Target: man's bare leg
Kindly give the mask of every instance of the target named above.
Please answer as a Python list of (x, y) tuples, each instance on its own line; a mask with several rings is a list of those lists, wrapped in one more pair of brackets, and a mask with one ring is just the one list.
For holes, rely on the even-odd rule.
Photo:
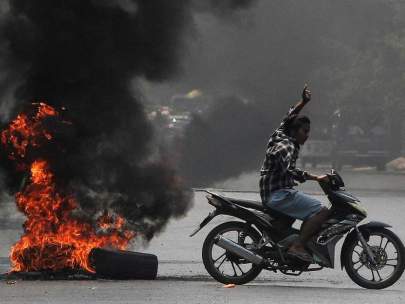
[(290, 252), (294, 252), (307, 253), (305, 249), (305, 245), (311, 238), (314, 235), (319, 231), (323, 223), (326, 221), (330, 214), (330, 211), (326, 208), (323, 207), (317, 214), (313, 216), (302, 224), (301, 228), (300, 237), (299, 241), (292, 244), (289, 249)]

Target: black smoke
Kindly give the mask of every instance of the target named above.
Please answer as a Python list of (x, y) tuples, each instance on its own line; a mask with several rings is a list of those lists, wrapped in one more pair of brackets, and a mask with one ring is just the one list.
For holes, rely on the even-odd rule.
[(198, 19), (201, 15), (212, 19), (213, 24), (217, 21), (223, 24), (228, 24), (234, 27), (242, 27), (247, 25), (250, 26), (251, 21), (248, 16), (252, 8), (260, 1), (256, 0), (223, 0), (219, 1), (215, 0), (206, 0), (202, 1), (198, 0), (192, 0), (192, 4), (193, 10), (196, 14)]
[(249, 8), (257, 2), (257, 0), (219, 0), (221, 1), (215, 0), (211, 0), (201, 1), (195, 0), (194, 5), (197, 9), (202, 10), (209, 11), (213, 13), (220, 14), (220, 15), (234, 13), (235, 11), (244, 10)]
[[(392, 71), (403, 73), (392, 66), (393, 62), (399, 63), (398, 55), (383, 48), (384, 41), (393, 30), (394, 11), (392, 3), (379, 0), (342, 1), (324, 0), (298, 1), (286, 0), (251, 1), (250, 12), (254, 19), (247, 27), (240, 27), (201, 18), (199, 26), (203, 29), (199, 43), (189, 58), (184, 82), (187, 88), (198, 88), (203, 92), (217, 96), (227, 94), (242, 96), (252, 101), (244, 110), (247, 114), (240, 120), (240, 109), (220, 98), (215, 99), (215, 108), (208, 114), (193, 120), (185, 134), (183, 152), (186, 161), (183, 166), (187, 176), (193, 177), (194, 185), (209, 184), (235, 176), (247, 171), (259, 171), (269, 137), (291, 105), (297, 102), (304, 83), (308, 82), (314, 97), (303, 112), (311, 118), (311, 139), (324, 139), (324, 130), (330, 128), (332, 114), (338, 108), (343, 108), (349, 123), (366, 119), (369, 115), (358, 115), (369, 109), (377, 114), (381, 112), (374, 100), (384, 100), (391, 89), (382, 90), (376, 84), (389, 82), (402, 77)], [(217, 11), (228, 1), (213, 1), (218, 7), (210, 7)], [(234, 141), (231, 152), (225, 143)], [(198, 157), (194, 162), (190, 159), (195, 152)], [(396, 76), (387, 77), (382, 71)], [(379, 88), (371, 91), (369, 86)], [(237, 10), (242, 6), (232, 5)], [(263, 124), (263, 114), (267, 118)], [(238, 134), (245, 134), (238, 139)], [(258, 113), (256, 117), (250, 113)], [(251, 158), (250, 164), (246, 158)], [(241, 3), (249, 1), (232, 2)]]
[(199, 187), (237, 175), (252, 168), (258, 168), (262, 159), (260, 152), (265, 145), (269, 130), (273, 123), (268, 119), (268, 115), (256, 104), (234, 96), (218, 97), (208, 112), (201, 116), (195, 114), (181, 141), (182, 159), (180, 167), (184, 175), (194, 186)]
[[(151, 144), (153, 132), (142, 105), (130, 89), (130, 81), (137, 76), (153, 81), (163, 81), (178, 72), (184, 38), (192, 22), (189, 2), (185, 0), (124, 0), (108, 1), (86, 0), (9, 0), (10, 9), (2, 16), (1, 30), (3, 58), (7, 63), (9, 75), (18, 75), (18, 83), (9, 118), (13, 118), (32, 101), (44, 101), (58, 109), (66, 108), (62, 115), (73, 124), (58, 132), (55, 147), (35, 152), (37, 156), (42, 153), (48, 157), (60, 185), (77, 195), (82, 211), (88, 215), (95, 215), (105, 209), (111, 209), (127, 219), (129, 224), (149, 239), (164, 227), (169, 218), (184, 215), (190, 206), (190, 193), (173, 168), (170, 156), (157, 154)], [(5, 171), (8, 190), (16, 191), (21, 183), (21, 174), (17, 174), (7, 158), (2, 157), (2, 166)]]
[(247, 9), (252, 5), (258, 0), (226, 0), (222, 1), (210, 0), (209, 5), (216, 10), (223, 12), (228, 12), (231, 10), (236, 10)]

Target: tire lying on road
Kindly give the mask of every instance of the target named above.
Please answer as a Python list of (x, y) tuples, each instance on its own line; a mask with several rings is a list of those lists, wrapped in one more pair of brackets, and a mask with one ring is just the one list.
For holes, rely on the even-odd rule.
[(125, 251), (115, 251), (106, 249), (96, 248), (90, 252), (90, 261), (96, 272), (97, 276), (104, 278), (115, 279), (128, 279), (151, 280), (155, 279), (157, 275), (158, 263), (157, 255)]

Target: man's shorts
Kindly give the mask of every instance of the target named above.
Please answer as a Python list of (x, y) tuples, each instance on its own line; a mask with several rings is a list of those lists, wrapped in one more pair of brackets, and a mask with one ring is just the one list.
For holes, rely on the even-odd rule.
[(321, 210), (322, 206), (321, 202), (303, 193), (303, 192), (292, 189), (281, 189), (270, 193), (270, 201), (264, 203), (266, 206), (296, 219), (301, 219), (299, 220), (305, 221), (311, 217), (316, 214)]

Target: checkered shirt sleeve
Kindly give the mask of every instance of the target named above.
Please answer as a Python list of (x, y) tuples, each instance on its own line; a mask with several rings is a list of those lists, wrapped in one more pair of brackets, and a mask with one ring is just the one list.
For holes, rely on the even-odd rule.
[(267, 146), (266, 156), (261, 170), (260, 187), (260, 193), (263, 201), (268, 200), (272, 191), (284, 188), (291, 188), (296, 185), (295, 181), (304, 182), (305, 180), (306, 173), (296, 167), (296, 161), (298, 157), (299, 149), (299, 145), (295, 144), (292, 138), (288, 136), (285, 132), (286, 123), (295, 112), (295, 108), (291, 107), (288, 113), (284, 118), (279, 126), (272, 135)]

